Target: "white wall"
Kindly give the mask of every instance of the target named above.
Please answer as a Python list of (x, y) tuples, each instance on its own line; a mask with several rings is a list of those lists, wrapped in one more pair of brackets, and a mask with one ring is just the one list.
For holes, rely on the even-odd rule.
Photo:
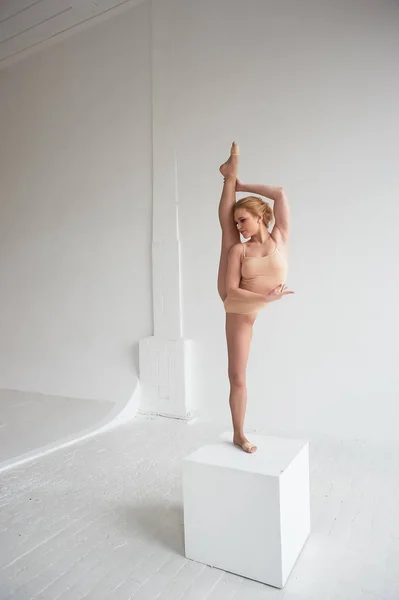
[(399, 138), (399, 80), (397, 76), (399, 49), (399, 7), (390, 1), (372, 0), (301, 0), (240, 1), (228, 0), (193, 2), (173, 0), (170, 19), (165, 26), (165, 45), (175, 45), (175, 63), (171, 68), (169, 84), (175, 92), (174, 119), (178, 163), (181, 236), (183, 255), (184, 336), (196, 340), (195, 402), (209, 418), (229, 420), (223, 307), (215, 291), (220, 240), (217, 209), (221, 186), (218, 166), (226, 157), (232, 139), (239, 141), (242, 153), (240, 176), (246, 181), (285, 185), (292, 204), (292, 235), (289, 284), (298, 294), (264, 310), (256, 323), (248, 370), (248, 426), (301, 434), (311, 432), (354, 437), (397, 439), (399, 381), (397, 375), (397, 257), (399, 252), (397, 142)]
[[(165, 26), (152, 42), (172, 60), (156, 73), (158, 113), (164, 111), (177, 164), (177, 191), (183, 271), (184, 337), (194, 340), (194, 402), (205, 417), (230, 423), (223, 307), (215, 291), (220, 242), (217, 208), (221, 187), (218, 165), (225, 159), (232, 139), (239, 141), (242, 152), (240, 176), (247, 181), (284, 185), (291, 200), (293, 225), (289, 282), (298, 294), (262, 311), (256, 324), (248, 371), (249, 399), (247, 425), (290, 434), (314, 433), (396, 440), (398, 382), (395, 374), (398, 284), (396, 274), (399, 175), (397, 171), (398, 104), (399, 7), (389, 0), (261, 0), (166, 0), (152, 0), (153, 16)], [(1, 139), (10, 141), (1, 147), (2, 213), (0, 239), (2, 259), (0, 270), (1, 307), (0, 386), (85, 397), (111, 397), (128, 389), (134, 376), (132, 347), (137, 339), (151, 333), (150, 266), (150, 193), (151, 109), (149, 47), (149, 2), (58, 44), (1, 73)]]
[(152, 333), (151, 266), (151, 124), (150, 13), (148, 3), (135, 8), (66, 39), (0, 72), (0, 353), (0, 388), (34, 391), (55, 395), (118, 401), (128, 399), (137, 384), (137, 340)]

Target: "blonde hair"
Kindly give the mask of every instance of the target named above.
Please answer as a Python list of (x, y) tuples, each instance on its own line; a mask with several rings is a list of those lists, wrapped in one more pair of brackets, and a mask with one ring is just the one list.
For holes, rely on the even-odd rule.
[(242, 208), (246, 210), (256, 217), (262, 217), (264, 223), (267, 228), (273, 219), (273, 211), (270, 205), (259, 197), (255, 196), (248, 196), (237, 201), (234, 207), (234, 211), (240, 208)]

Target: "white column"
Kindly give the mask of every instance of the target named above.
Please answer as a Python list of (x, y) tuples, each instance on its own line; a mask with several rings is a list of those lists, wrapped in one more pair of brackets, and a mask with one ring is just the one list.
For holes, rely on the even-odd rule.
[(175, 46), (172, 32), (174, 3), (161, 0), (151, 0), (151, 13), (152, 35), (151, 43), (152, 59), (152, 102), (153, 110), (152, 127), (153, 149), (153, 234), (152, 253), (154, 336), (140, 340), (140, 377), (142, 393), (141, 411), (148, 411), (176, 417), (189, 418), (189, 384), (190, 378), (189, 342), (183, 338), (180, 247), (178, 213), (178, 186), (174, 131), (174, 98), (176, 87), (173, 80)]

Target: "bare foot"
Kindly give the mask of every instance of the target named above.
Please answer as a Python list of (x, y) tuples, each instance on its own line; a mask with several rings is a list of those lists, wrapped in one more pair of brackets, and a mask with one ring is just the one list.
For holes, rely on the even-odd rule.
[(245, 436), (238, 436), (233, 438), (233, 443), (238, 446), (242, 448), (245, 452), (249, 453), (253, 453), (257, 450), (256, 446), (249, 442)]
[(225, 177), (237, 177), (238, 165), (239, 147), (234, 141), (231, 146), (230, 157), (226, 162), (220, 166), (219, 170), (221, 174)]

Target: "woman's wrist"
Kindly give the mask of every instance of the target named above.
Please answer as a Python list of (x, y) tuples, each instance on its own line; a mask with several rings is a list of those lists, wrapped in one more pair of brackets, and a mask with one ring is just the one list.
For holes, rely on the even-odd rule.
[(247, 188), (248, 186), (242, 182), (239, 178), (237, 178), (236, 183), (236, 191), (239, 192), (247, 192), (248, 190)]

